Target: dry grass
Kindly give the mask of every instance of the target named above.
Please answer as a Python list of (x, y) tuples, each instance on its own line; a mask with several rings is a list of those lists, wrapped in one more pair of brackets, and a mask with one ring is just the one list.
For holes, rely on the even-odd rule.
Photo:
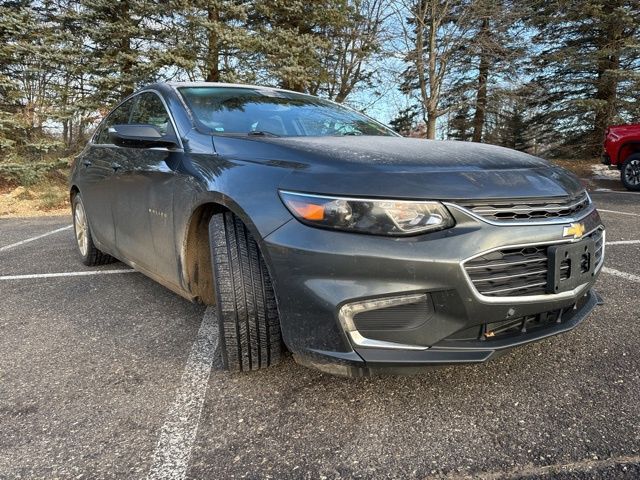
[(49, 176), (44, 180), (32, 186), (26, 187), (18, 186), (7, 182), (0, 184), (0, 217), (18, 217), (41, 216), (70, 215), (69, 199), (66, 178), (57, 174)]
[(596, 158), (594, 159), (557, 159), (551, 160), (551, 162), (562, 167), (571, 171), (581, 178), (586, 179), (592, 177), (593, 173), (592, 166), (600, 164), (600, 160)]

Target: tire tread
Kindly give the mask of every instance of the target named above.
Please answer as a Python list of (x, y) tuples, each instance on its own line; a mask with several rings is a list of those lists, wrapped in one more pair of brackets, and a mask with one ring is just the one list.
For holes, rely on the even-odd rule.
[(640, 160), (640, 153), (636, 153), (627, 157), (622, 164), (620, 170), (621, 180), (623, 184), (628, 190), (633, 191), (640, 191), (640, 185), (633, 185), (627, 182), (625, 176), (625, 171), (627, 164), (633, 160)]
[(230, 212), (224, 212), (213, 216), (209, 227), (211, 254), (213, 265), (223, 362), (225, 367), (231, 371), (245, 371), (261, 369), (277, 363), (281, 357), (282, 343), (274, 291), (262, 256), (257, 244), (241, 220)]

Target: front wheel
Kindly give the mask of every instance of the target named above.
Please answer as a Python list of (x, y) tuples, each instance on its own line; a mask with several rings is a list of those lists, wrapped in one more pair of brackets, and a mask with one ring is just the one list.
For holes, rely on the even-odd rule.
[(621, 179), (623, 184), (628, 190), (635, 191), (640, 191), (640, 154), (633, 154), (624, 161), (621, 167)]
[(231, 371), (245, 371), (261, 369), (278, 363), (283, 350), (278, 313), (273, 286), (262, 255), (257, 244), (241, 220), (229, 211), (212, 216), (209, 226), (210, 243), (214, 274), (214, 284), (220, 333), (220, 343), (224, 366)]

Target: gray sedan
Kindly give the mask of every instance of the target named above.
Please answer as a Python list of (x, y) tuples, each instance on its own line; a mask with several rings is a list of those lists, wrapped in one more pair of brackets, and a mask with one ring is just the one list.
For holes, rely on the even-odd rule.
[(70, 189), (78, 248), (85, 265), (103, 264), (117, 258), (188, 299), (217, 307), (224, 366), (233, 371), (255, 370), (275, 364), (288, 349), (299, 362), (331, 373), (356, 376), (382, 372), (408, 372), (432, 365), (463, 362), (483, 362), (511, 348), (574, 328), (600, 303), (592, 287), (603, 264), (605, 229), (586, 191), (575, 176), (534, 156), (490, 145), (402, 138), (381, 124), (346, 107), (308, 95), (257, 86), (202, 83), (175, 83), (150, 85), (124, 100), (105, 118), (73, 166)]

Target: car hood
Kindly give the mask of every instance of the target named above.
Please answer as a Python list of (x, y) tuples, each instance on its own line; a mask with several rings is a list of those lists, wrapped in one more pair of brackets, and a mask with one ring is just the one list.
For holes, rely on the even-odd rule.
[(214, 143), (219, 154), (227, 157), (259, 162), (291, 169), (291, 173), (284, 178), (279, 188), (299, 191), (328, 194), (393, 198), (454, 200), (459, 199), (523, 198), (576, 195), (584, 189), (577, 177), (539, 158), (517, 151), (480, 143), (426, 140), (397, 137), (349, 136), (342, 137), (239, 138), (215, 137)]

